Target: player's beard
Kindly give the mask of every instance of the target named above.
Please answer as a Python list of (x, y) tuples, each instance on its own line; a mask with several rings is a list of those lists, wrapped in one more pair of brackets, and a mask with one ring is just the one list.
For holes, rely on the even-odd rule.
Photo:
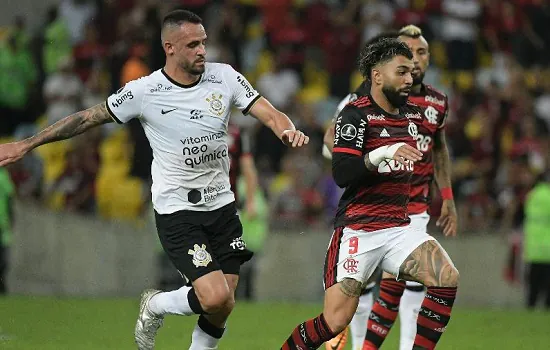
[(404, 106), (406, 103), (408, 98), (408, 94), (406, 95), (402, 95), (400, 90), (389, 87), (383, 86), (382, 91), (391, 105), (398, 108)]
[(417, 76), (413, 76), (413, 86), (419, 85), (423, 83), (423, 80), (425, 76), (425, 72), (421, 72), (421, 70)]
[(195, 61), (193, 62), (184, 64), (184, 70), (190, 74), (193, 75), (201, 75), (205, 70), (205, 64), (200, 65)]

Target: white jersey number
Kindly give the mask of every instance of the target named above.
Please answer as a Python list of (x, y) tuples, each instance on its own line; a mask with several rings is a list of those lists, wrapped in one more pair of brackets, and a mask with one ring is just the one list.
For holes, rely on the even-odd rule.
[(421, 151), (422, 152), (427, 152), (432, 141), (432, 137), (426, 135), (418, 134), (417, 139), (417, 149)]

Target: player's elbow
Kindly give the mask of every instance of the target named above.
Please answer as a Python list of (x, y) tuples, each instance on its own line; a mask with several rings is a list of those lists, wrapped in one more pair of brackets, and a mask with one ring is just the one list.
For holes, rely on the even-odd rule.
[(350, 178), (349, 177), (345, 172), (338, 168), (338, 166), (333, 163), (332, 174), (335, 182), (340, 188), (344, 188), (348, 186), (350, 182)]

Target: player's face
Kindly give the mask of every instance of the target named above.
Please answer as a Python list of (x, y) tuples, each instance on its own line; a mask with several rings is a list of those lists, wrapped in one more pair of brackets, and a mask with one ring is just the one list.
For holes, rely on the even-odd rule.
[(424, 78), (427, 69), (429, 65), (430, 54), (429, 51), (429, 46), (427, 42), (423, 36), (416, 38), (412, 38), (404, 36), (400, 36), (398, 39), (407, 44), (413, 53), (413, 62), (415, 67), (412, 72), (413, 80), (413, 85), (417, 85), (421, 84)]
[(203, 73), (205, 69), (206, 55), (206, 42), (207, 36), (204, 28), (202, 24), (184, 23), (177, 34), (174, 45), (174, 55), (179, 66), (185, 71), (193, 75), (199, 75)]
[(413, 61), (404, 56), (397, 56), (379, 68), (381, 81), (382, 91), (390, 103), (395, 107), (399, 107), (406, 104), (413, 81), (411, 72), (413, 71), (414, 67)]

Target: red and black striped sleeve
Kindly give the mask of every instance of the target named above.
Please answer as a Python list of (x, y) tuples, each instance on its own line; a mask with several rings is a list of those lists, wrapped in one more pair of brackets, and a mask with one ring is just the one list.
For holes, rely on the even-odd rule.
[(363, 119), (361, 111), (352, 105), (347, 105), (340, 113), (336, 119), (335, 128), (335, 136), (332, 160), (332, 171), (333, 177), (337, 185), (343, 188), (348, 186), (364, 178), (368, 175), (368, 171), (364, 163), (364, 153), (363, 142), (358, 142), (357, 137), (359, 133), (359, 129), (363, 128), (361, 135), (366, 135), (367, 122)]

